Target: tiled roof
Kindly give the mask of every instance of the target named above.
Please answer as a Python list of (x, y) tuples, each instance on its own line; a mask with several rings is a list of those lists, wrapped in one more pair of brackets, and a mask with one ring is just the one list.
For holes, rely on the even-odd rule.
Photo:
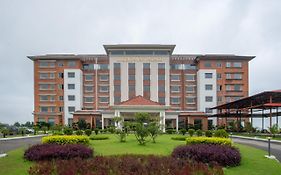
[(142, 106), (140, 105), (147, 106), (163, 106), (160, 103), (146, 99), (140, 95), (138, 96), (137, 96), (126, 101), (121, 102), (119, 105), (120, 106), (124, 105), (125, 106)]

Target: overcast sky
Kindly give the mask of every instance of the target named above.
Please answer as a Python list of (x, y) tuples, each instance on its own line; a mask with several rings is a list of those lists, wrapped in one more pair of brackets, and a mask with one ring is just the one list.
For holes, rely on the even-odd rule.
[(242, 55), (256, 55), (255, 59), (250, 62), (250, 95), (265, 90), (281, 89), (281, 1), (261, 0), (227, 0), (213, 1), (163, 0), (156, 1), (150, 0), (123, 0), (75, 1), (50, 0), (46, 1), (32, 0), (19, 1), (9, 0), (0, 0), (0, 111), (0, 122), (10, 123), (32, 121), (33, 101), (33, 62), (25, 57), (31, 55), (58, 53), (73, 53), (77, 54), (92, 53), (105, 53), (102, 44), (136, 43), (163, 44), (177, 44), (174, 53), (179, 54), (183, 53), (187, 54), (196, 53), (200, 54), (213, 53), (224, 53)]

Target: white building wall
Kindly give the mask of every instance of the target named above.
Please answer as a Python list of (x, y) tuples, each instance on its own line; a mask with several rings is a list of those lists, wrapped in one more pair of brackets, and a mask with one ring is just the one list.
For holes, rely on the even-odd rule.
[[(83, 74), (81, 70), (79, 69), (64, 69), (64, 111), (65, 123), (68, 124), (68, 118), (72, 118), (74, 116), (68, 111), (68, 107), (70, 106), (74, 106), (75, 108), (75, 110), (81, 110), (83, 103)], [(73, 101), (69, 101), (68, 99), (68, 95), (75, 95), (75, 100)], [(73, 78), (69, 78), (68, 76), (68, 72), (73, 72), (75, 73), (75, 77)], [(68, 89), (68, 84), (75, 84), (75, 89)]]
[[(214, 69), (199, 69), (197, 73), (197, 97), (198, 111), (205, 112), (205, 109), (215, 107), (217, 104), (217, 91), (216, 70)], [(213, 97), (213, 101), (211, 102), (206, 102), (205, 98), (207, 97), (205, 96), (211, 96)], [(213, 86), (212, 90), (206, 90), (205, 87), (206, 84), (210, 84)], [(212, 78), (205, 78), (205, 73), (212, 73)], [(213, 124), (216, 125), (216, 121), (215, 118), (208, 118), (213, 120)], [(213, 112), (214, 114), (214, 111)]]
[(150, 63), (150, 78), (151, 76), (150, 83), (150, 98), (153, 102), (154, 101), (158, 102), (158, 62), (154, 62)]

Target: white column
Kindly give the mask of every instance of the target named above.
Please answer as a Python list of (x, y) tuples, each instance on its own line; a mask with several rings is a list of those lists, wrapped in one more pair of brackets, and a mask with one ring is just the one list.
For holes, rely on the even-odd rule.
[[(120, 130), (121, 126), (121, 122), (118, 122), (118, 125), (117, 122), (115, 122), (115, 127), (119, 128)], [(120, 111), (116, 110), (115, 112), (115, 116), (113, 117), (120, 117)]]
[(104, 118), (102, 114), (102, 129), (104, 129)]
[(160, 124), (162, 128), (162, 131), (165, 132), (165, 111), (161, 112), (160, 113)]
[(176, 118), (176, 130), (178, 133), (178, 115)]

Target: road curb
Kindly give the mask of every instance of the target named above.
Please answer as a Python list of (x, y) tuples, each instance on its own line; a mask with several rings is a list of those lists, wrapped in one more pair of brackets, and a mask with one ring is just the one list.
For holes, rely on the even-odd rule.
[[(249, 140), (253, 140), (257, 141), (268, 142), (268, 139), (256, 138), (252, 137), (240, 136), (234, 135), (229, 136), (232, 138), (237, 138)], [(275, 140), (270, 140), (271, 144), (272, 143), (280, 144), (281, 146), (281, 141)]]
[(42, 134), (44, 135), (38, 135), (26, 136), (20, 137), (6, 138), (1, 138), (0, 141), (7, 141), (11, 140), (24, 139), (33, 138), (47, 136), (47, 134)]

